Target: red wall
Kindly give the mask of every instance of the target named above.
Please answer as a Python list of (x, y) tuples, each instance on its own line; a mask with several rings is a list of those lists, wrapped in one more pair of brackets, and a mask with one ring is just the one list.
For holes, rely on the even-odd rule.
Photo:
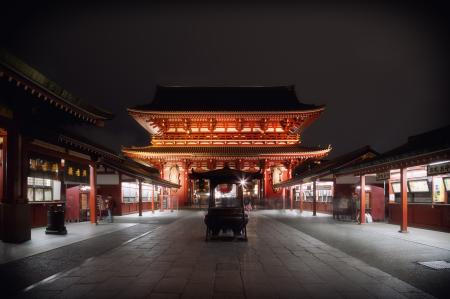
[(66, 221), (77, 222), (79, 221), (80, 213), (80, 195), (79, 186), (73, 186), (75, 187), (67, 188), (66, 191), (66, 202), (65, 217)]
[[(450, 232), (450, 205), (438, 205), (424, 204), (408, 204), (408, 225), (415, 227), (428, 228), (444, 231)], [(400, 204), (394, 203), (389, 203), (389, 223), (396, 224), (400, 225), (401, 219), (401, 213)]]
[[(332, 214), (333, 212), (333, 206), (332, 202), (317, 202), (316, 209), (316, 211), (321, 213)], [(311, 202), (303, 202), (303, 209), (307, 211), (313, 211), (313, 203)]]
[[(371, 213), (374, 221), (385, 221), (385, 200), (384, 191), (383, 187), (372, 185), (370, 185), (371, 191), (370, 189)], [(335, 184), (334, 198), (352, 198), (352, 195), (355, 190), (355, 184)]]
[(47, 225), (47, 214), (48, 204), (38, 204), (32, 203), (34, 204), (30, 204), (31, 210), (31, 219), (32, 227), (42, 227)]
[[(263, 194), (264, 199), (266, 208), (282, 208), (282, 199), (283, 197), (282, 188), (275, 190), (272, 187), (272, 182), (271, 175), (266, 168), (265, 172), (267, 172), (266, 177), (265, 175), (264, 186), (265, 194)], [(284, 171), (282, 174), (282, 181), (288, 180), (288, 171)], [(286, 208), (290, 207), (290, 200), (287, 191), (286, 196)]]
[[(135, 203), (121, 203), (121, 215), (131, 214), (134, 213), (138, 213), (139, 209), (138, 208), (138, 204), (137, 202)], [(151, 209), (151, 201), (149, 202), (143, 202), (143, 211), (150, 211)], [(155, 210), (157, 209), (157, 205), (155, 202)]]
[(185, 183), (185, 175), (184, 171), (181, 171), (180, 174), (180, 183), (181, 187), (177, 190), (176, 189), (172, 189), (171, 193), (174, 199), (174, 207), (176, 207), (176, 201), (178, 200), (179, 207), (184, 206), (187, 204), (187, 186)]
[(385, 219), (385, 202), (384, 189), (381, 187), (379, 187), (371, 185), (371, 190), (370, 194), (371, 198), (371, 214), (374, 221), (384, 221)]

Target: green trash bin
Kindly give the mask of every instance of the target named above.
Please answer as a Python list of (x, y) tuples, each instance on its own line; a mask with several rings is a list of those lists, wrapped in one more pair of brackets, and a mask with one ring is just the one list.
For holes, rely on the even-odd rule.
[(45, 233), (48, 234), (54, 234), (63, 235), (67, 234), (67, 231), (65, 225), (65, 205), (63, 204), (57, 204), (53, 205), (49, 205), (48, 207), (47, 216), (47, 227)]

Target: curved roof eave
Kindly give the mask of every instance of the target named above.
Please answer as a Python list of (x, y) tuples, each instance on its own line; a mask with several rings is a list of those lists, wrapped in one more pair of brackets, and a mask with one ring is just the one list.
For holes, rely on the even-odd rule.
[[(69, 109), (76, 111), (75, 114), (82, 118), (81, 113), (86, 117), (99, 121), (109, 120), (113, 118), (113, 114), (100, 108), (84, 102), (79, 98), (49, 79), (37, 70), (27, 64), (0, 47), (0, 64), (7, 70), (12, 73), (11, 76), (18, 76), (28, 84), (33, 85), (36, 89), (40, 89), (44, 93), (53, 98), (62, 106), (64, 105), (67, 109), (61, 109), (65, 111)], [(38, 98), (40, 98), (40, 94), (38, 91)], [(33, 88), (30, 88), (33, 95)], [(47, 98), (44, 94), (44, 100)], [(17, 82), (19, 80), (15, 78)]]
[[(319, 105), (315, 107), (317, 108), (302, 110), (278, 110), (274, 111), (254, 110), (249, 111), (243, 110), (190, 110), (187, 112), (194, 114), (203, 114), (207, 113), (216, 114), (231, 114), (229, 115), (236, 114), (273, 114), (274, 112), (279, 113), (288, 113), (293, 114), (297, 113), (300, 114), (307, 113), (324, 112), (326, 105)], [(156, 114), (186, 114), (186, 111), (166, 110), (142, 110), (134, 108), (126, 108), (129, 113)]]

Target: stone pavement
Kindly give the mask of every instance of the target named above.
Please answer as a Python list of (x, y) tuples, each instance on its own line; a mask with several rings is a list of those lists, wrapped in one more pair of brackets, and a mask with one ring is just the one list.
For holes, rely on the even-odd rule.
[(94, 225), (88, 222), (81, 222), (77, 223), (67, 223), (66, 227), (68, 231), (68, 235), (51, 235), (45, 234), (45, 227), (35, 228), (31, 229), (31, 240), (20, 244), (6, 243), (0, 241), (0, 264), (23, 258), (65, 246), (91, 238), (110, 233), (135, 225), (135, 223), (113, 223)]
[(114, 223), (108, 223), (105, 218), (96, 225), (86, 222), (66, 223), (67, 235), (52, 235), (45, 234), (46, 227), (35, 228), (31, 229), (31, 240), (18, 244), (0, 242), (0, 264), (2, 264), (21, 259), (52, 250), (82, 241), (125, 229), (140, 223), (149, 224), (166, 224), (171, 222), (184, 215), (185, 211), (175, 211), (172, 213), (168, 210), (161, 212), (159, 210), (154, 213), (150, 212), (144, 212), (142, 217), (137, 214), (133, 214), (122, 216), (114, 216)]
[(208, 298), (427, 298), (431, 297), (418, 289), (295, 229), (265, 216), (258, 212), (252, 213), (248, 229), (249, 241), (220, 241), (204, 242), (203, 212), (192, 212), (192, 215), (158, 228), (142, 237), (83, 262), (80, 266), (58, 274), (21, 294), (25, 298)]
[(321, 217), (313, 217), (310, 212), (299, 213), (295, 211), (284, 211), (266, 210), (261, 212), (272, 219), (279, 221), (346, 253), (347, 254), (402, 280), (438, 298), (449, 298), (450, 290), (450, 269), (435, 270), (419, 264), (419, 262), (440, 261), (450, 261), (450, 234), (448, 233), (410, 227), (408, 229), (409, 233), (398, 233), (399, 226), (385, 223), (374, 223), (359, 225), (353, 222), (336, 221), (329, 215), (317, 214)]

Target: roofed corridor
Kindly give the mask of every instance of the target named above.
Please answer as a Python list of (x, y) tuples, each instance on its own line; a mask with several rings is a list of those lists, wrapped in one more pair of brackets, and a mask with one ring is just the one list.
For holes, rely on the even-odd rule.
[[(22, 293), (22, 297), (89, 298), (293, 298), (425, 298), (429, 295), (420, 290), (368, 264), (314, 238), (273, 218), (278, 214), (289, 220), (295, 213), (282, 214), (278, 211), (252, 211), (248, 228), (248, 242), (204, 241), (205, 227), (203, 220), (204, 211), (183, 212), (179, 220), (160, 226), (149, 233), (105, 252), (87, 259), (78, 266), (60, 272), (52, 279), (36, 284), (26, 292)], [(329, 217), (316, 217), (324, 219)]]

